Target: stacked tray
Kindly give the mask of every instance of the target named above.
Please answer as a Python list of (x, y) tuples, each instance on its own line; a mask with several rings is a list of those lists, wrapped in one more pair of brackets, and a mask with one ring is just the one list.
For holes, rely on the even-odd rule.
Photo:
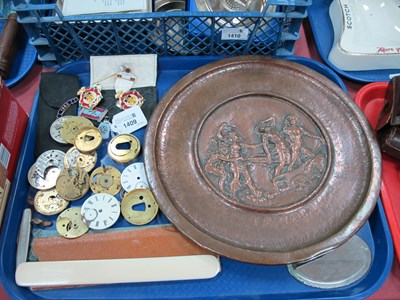
[[(227, 297), (244, 298), (264, 297), (270, 299), (337, 299), (345, 297), (357, 299), (366, 297), (374, 293), (384, 282), (390, 271), (393, 255), (392, 242), (387, 223), (380, 200), (366, 224), (360, 230), (357, 234), (368, 244), (372, 255), (372, 262), (370, 270), (361, 280), (345, 287), (328, 290), (324, 290), (303, 285), (290, 275), (285, 265), (271, 266), (245, 263), (223, 257), (221, 258), (222, 270), (217, 277), (207, 280), (106, 285), (75, 288), (34, 291), (17, 286), (14, 279), (15, 271), (16, 243), (18, 232), (18, 225), (25, 207), (29, 186), (25, 176), (34, 160), (32, 149), (36, 139), (37, 107), (38, 101), (36, 97), (21, 154), (15, 182), (14, 182), (0, 238), (1, 243), (0, 255), (1, 281), (7, 292), (15, 299), (43, 299), (47, 298), (68, 299), (97, 299), (101, 298), (126, 299), (149, 299), (208, 298)], [(193, 57), (189, 58), (163, 58), (159, 60), (158, 79), (157, 83), (159, 100), (173, 86), (175, 82), (195, 69), (220, 58)], [(57, 72), (79, 75), (82, 85), (88, 84), (89, 76), (89, 62), (77, 62), (66, 65)], [(300, 63), (316, 70), (331, 79), (343, 88), (343, 84), (337, 75), (323, 65), (309, 59), (291, 57), (287, 59)], [(137, 132), (137, 137), (143, 142), (145, 131)]]
[[(381, 196), (392, 235), (397, 256), (400, 260), (400, 203), (398, 200), (398, 196), (400, 192), (400, 181), (398, 180), (400, 177), (400, 162), (397, 160), (383, 153), (382, 162), (382, 181)], [(364, 112), (368, 118), (373, 128), (375, 128), (379, 115), (384, 103), (385, 95), (388, 84), (387, 82), (375, 82), (367, 85), (360, 89), (355, 98), (355, 101)]]
[(366, 83), (375, 82), (385, 82), (390, 80), (389, 75), (394, 74), (399, 72), (399, 70), (390, 69), (386, 70), (353, 71), (343, 71), (332, 64), (328, 59), (329, 54), (333, 44), (334, 38), (334, 33), (329, 14), (329, 7), (332, 1), (333, 0), (322, 0), (320, 1), (314, 1), (308, 10), (308, 16), (315, 43), (318, 51), (324, 63), (334, 70), (336, 72), (344, 77), (352, 80)]

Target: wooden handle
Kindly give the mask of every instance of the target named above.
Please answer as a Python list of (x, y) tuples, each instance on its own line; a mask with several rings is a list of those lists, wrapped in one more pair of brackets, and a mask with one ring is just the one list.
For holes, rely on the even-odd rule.
[(0, 75), (2, 79), (7, 79), (11, 72), (12, 65), (18, 46), (17, 39), (18, 41), (18, 32), (20, 28), (20, 24), (17, 21), (17, 14), (13, 13), (9, 15), (2, 32), (2, 35), (0, 39)]

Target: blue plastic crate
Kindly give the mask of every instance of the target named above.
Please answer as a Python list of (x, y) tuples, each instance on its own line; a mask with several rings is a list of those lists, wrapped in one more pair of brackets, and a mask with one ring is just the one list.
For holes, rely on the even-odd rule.
[[(64, 16), (53, 1), (35, 0), (28, 4), (23, 0), (13, 0), (18, 16), (18, 21), (23, 24), (32, 44), (37, 48), (39, 60), (43, 62), (45, 66), (62, 65), (68, 62), (88, 59), (94, 55), (155, 54), (162, 56), (206, 56), (258, 54), (263, 55), (281, 56), (293, 54), (294, 44), (299, 38), (299, 31), (302, 21), (307, 15), (307, 7), (311, 5), (312, 0), (269, 0), (263, 12), (200, 12), (195, 10), (178, 12), (104, 14), (69, 16)], [(233, 26), (248, 29), (248, 38), (244, 40), (228, 40), (221, 39), (221, 29)], [(271, 5), (277, 6), (273, 11), (268, 11)], [(233, 24), (232, 19), (239, 20), (239, 24)]]
[[(24, 209), (27, 205), (27, 199), (30, 187), (26, 178), (28, 171), (35, 159), (32, 150), (36, 139), (37, 109), (38, 97), (36, 97), (22, 147), (16, 178), (13, 184), (0, 237), (0, 280), (3, 286), (13, 299), (150, 299), (280, 299), (362, 299), (369, 296), (379, 289), (389, 274), (393, 258), (393, 248), (391, 236), (381, 202), (377, 205), (368, 221), (357, 234), (367, 243), (371, 250), (372, 256), (372, 262), (370, 270), (362, 279), (348, 286), (329, 290), (318, 289), (301, 284), (290, 275), (286, 266), (269, 266), (245, 263), (221, 257), (222, 272), (212, 279), (201, 280), (122, 284), (90, 286), (75, 288), (34, 291), (17, 286), (14, 280), (18, 227)], [(180, 78), (197, 68), (222, 57), (161, 57), (158, 62), (158, 71), (157, 90), (159, 100)], [(286, 59), (302, 64), (322, 74), (344, 88), (342, 80), (332, 71), (322, 64), (307, 58), (293, 57), (287, 57)], [(88, 61), (68, 63), (56, 72), (78, 75), (82, 85), (87, 85), (89, 81), (90, 66)], [(143, 143), (145, 128), (134, 133)], [(164, 223), (166, 217), (159, 216)]]
[[(12, 87), (19, 82), (26, 76), (33, 66), (36, 60), (37, 52), (34, 46), (29, 43), (27, 35), (23, 32), (18, 35), (18, 42), (17, 40), (18, 46), (17, 51), (14, 58), (12, 66), (11, 71), (8, 78), (4, 82), (8, 87)], [(4, 27), (7, 20), (0, 20), (0, 32)]]

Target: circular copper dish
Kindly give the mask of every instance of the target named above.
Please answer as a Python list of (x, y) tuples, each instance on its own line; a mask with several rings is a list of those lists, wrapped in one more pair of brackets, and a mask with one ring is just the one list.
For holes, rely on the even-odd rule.
[(192, 72), (173, 86), (159, 104), (148, 125), (145, 142), (145, 166), (151, 188), (162, 211), (183, 233), (202, 246), (222, 255), (242, 261), (265, 264), (286, 264), (310, 259), (336, 247), (348, 240), (366, 221), (376, 203), (380, 186), (381, 174), (380, 153), (372, 131), (366, 118), (353, 102), (337, 85), (313, 70), (289, 61), (257, 56), (245, 56), (227, 59), (206, 65)]

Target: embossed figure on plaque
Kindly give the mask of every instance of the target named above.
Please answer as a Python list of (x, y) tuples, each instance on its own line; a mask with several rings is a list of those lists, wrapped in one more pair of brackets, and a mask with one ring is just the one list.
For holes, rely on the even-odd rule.
[(300, 119), (296, 116), (290, 115), (286, 117), (283, 129), (283, 133), (287, 136), (287, 140), (290, 145), (291, 153), (291, 161), (289, 166), (289, 170), (292, 170), (294, 166), (298, 161), (300, 157), (300, 152), (302, 151), (304, 155), (312, 156), (312, 153), (305, 147), (303, 147), (303, 138), (302, 140), (303, 135), (315, 139), (316, 145), (314, 146), (318, 149), (319, 143), (323, 143), (322, 138), (312, 133), (306, 129), (300, 126)]
[[(212, 142), (217, 148), (206, 163), (205, 168), (206, 171), (220, 177), (219, 178), (219, 188), (223, 191), (234, 197), (243, 184), (247, 187), (252, 195), (257, 196), (261, 196), (261, 191), (257, 189), (247, 168), (244, 153), (247, 147), (254, 147), (250, 145), (243, 144), (243, 140), (235, 126), (230, 125), (223, 123), (219, 128), (216, 138)], [(225, 188), (225, 183), (229, 180), (229, 185)]]
[(224, 122), (218, 125), (214, 135), (208, 140), (207, 149), (207, 155), (201, 159), (206, 176), (222, 194), (230, 200), (245, 206), (249, 205), (253, 207), (272, 209), (278, 209), (289, 206), (295, 205), (303, 200), (315, 190), (321, 181), (327, 166), (327, 148), (326, 143), (316, 125), (307, 128), (300, 117), (290, 114), (282, 117), (268, 116), (263, 120), (255, 121), (248, 141), (245, 141), (236, 124)]
[[(287, 145), (284, 139), (281, 135), (277, 130), (275, 122), (275, 118), (271, 117), (261, 122), (256, 126), (256, 131), (261, 134), (262, 146), (265, 153), (267, 157), (267, 161), (270, 165), (273, 161), (279, 163), (275, 169), (274, 176), (275, 177), (280, 174), (284, 166), (288, 164), (290, 160), (290, 153)], [(274, 161), (273, 156), (277, 157)]]

